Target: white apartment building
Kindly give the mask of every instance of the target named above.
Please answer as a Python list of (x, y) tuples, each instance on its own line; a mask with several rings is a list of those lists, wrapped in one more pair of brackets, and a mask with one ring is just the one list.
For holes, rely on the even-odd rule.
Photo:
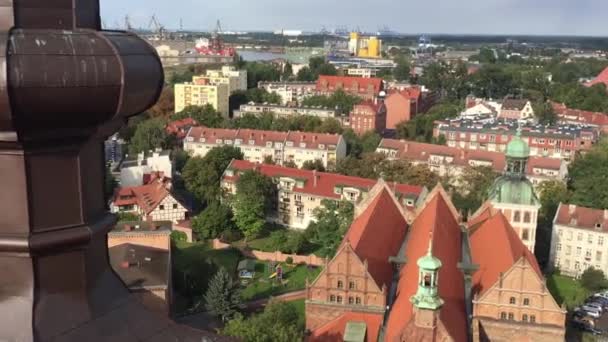
[(137, 155), (136, 159), (128, 159), (122, 162), (120, 170), (120, 185), (123, 187), (129, 187), (144, 185), (144, 175), (153, 173), (154, 172), (161, 172), (166, 177), (172, 177), (172, 170), (173, 166), (170, 157), (170, 151), (162, 151), (156, 150), (146, 157), (143, 152)]
[(234, 111), (233, 117), (240, 117), (246, 114), (260, 115), (266, 113), (272, 113), (276, 117), (308, 116), (313, 116), (321, 119), (334, 118), (336, 117), (336, 110), (318, 107), (296, 107), (267, 104), (257, 104), (252, 102), (248, 104), (241, 105), (238, 111)]
[(316, 82), (259, 82), (258, 87), (264, 89), (268, 92), (277, 94), (282, 98), (281, 104), (285, 105), (297, 103), (298, 104), (302, 102), (306, 98), (316, 94)]
[(608, 209), (594, 209), (561, 203), (557, 211), (553, 223), (550, 254), (550, 265), (555, 269), (560, 270), (561, 274), (577, 277), (590, 267), (601, 270), (608, 275)]
[(378, 71), (376, 69), (366, 68), (350, 68), (348, 69), (347, 70), (347, 75), (350, 76), (357, 76), (361, 77), (366, 78), (376, 77)]
[(247, 70), (239, 70), (232, 66), (224, 66), (219, 70), (207, 70), (205, 76), (197, 76), (193, 77), (193, 82), (197, 84), (197, 80), (202, 79), (209, 79), (210, 84), (214, 85), (221, 84), (225, 84), (229, 86), (229, 92), (232, 93), (239, 90), (247, 90), (247, 84), (248, 78)]
[(342, 135), (298, 132), (283, 132), (241, 129), (216, 129), (204, 127), (192, 127), (184, 141), (184, 150), (194, 156), (204, 157), (208, 151), (217, 146), (229, 145), (237, 147), (243, 152), (245, 160), (256, 163), (261, 163), (270, 157), (276, 164), (283, 165), (288, 162), (294, 162), (299, 168), (307, 161), (321, 160), (325, 168), (334, 166), (337, 160), (346, 156), (346, 143)]
[[(267, 217), (268, 221), (277, 223), (295, 229), (306, 229), (310, 223), (315, 220), (314, 215), (314, 210), (322, 205), (322, 200), (333, 200), (337, 201), (344, 200), (357, 204), (366, 199), (372, 189), (379, 181), (336, 174), (288, 168), (275, 165), (259, 164), (234, 159), (224, 173), (221, 184), (222, 188), (226, 190), (227, 194), (236, 194), (236, 184), (240, 173), (249, 170), (255, 170), (274, 179), (277, 186), (277, 206), (274, 212)], [(391, 183), (386, 185), (394, 192), (407, 217), (413, 218), (416, 206), (424, 199), (427, 191), (423, 187)]]

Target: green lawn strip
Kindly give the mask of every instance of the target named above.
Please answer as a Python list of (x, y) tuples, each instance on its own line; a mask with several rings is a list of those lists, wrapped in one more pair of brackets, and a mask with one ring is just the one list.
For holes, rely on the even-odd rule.
[(552, 275), (547, 278), (547, 286), (549, 290), (559, 304), (565, 303), (566, 307), (571, 310), (582, 304), (589, 295), (589, 293), (586, 289), (582, 287), (578, 281), (570, 277), (559, 275)]
[(260, 299), (281, 294), (305, 289), (307, 277), (312, 283), (322, 269), (317, 267), (309, 269), (306, 265), (290, 265), (282, 264), (284, 272), (283, 280), (283, 284), (279, 284), (275, 279), (269, 279), (270, 274), (275, 272), (269, 273), (266, 262), (256, 262), (256, 274), (254, 279), (250, 280), (243, 290), (242, 295), (244, 301), (248, 301)]

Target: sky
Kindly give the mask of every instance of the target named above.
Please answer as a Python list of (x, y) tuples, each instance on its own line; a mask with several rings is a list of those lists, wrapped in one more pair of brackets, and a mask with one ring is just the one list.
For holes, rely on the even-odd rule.
[(149, 27), (150, 17), (154, 14), (164, 26), (177, 29), (181, 18), (184, 29), (212, 30), (219, 18), (225, 31), (253, 30), (294, 30), (317, 31), (325, 27), (329, 29), (341, 26), (368, 31), (375, 31), (385, 26), (402, 33), (415, 33), (490, 34), (577, 35), (608, 36), (608, 0), (393, 0), (190, 0), (100, 0), (103, 20), (106, 26), (115, 27), (119, 22), (122, 28), (125, 15), (129, 15), (135, 27)]

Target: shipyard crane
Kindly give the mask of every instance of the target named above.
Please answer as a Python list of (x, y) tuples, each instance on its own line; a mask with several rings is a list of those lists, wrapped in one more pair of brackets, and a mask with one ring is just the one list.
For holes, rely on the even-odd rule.
[(155, 15), (152, 15), (152, 16), (149, 22), (148, 27), (155, 35), (155, 37), (159, 40), (163, 40), (165, 37), (166, 31), (165, 27), (161, 24)]
[(133, 31), (133, 27), (131, 23), (131, 21), (129, 15), (125, 15), (124, 20), (124, 27), (125, 31)]

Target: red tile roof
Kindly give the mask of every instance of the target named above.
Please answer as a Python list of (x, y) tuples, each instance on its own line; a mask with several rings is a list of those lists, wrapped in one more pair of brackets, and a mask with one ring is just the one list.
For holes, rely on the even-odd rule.
[[(468, 166), (473, 161), (482, 161), (491, 162), (493, 169), (497, 172), (504, 172), (506, 165), (505, 153), (480, 150), (468, 150), (442, 145), (430, 144), (401, 140), (383, 139), (380, 143), (378, 148), (397, 150), (396, 158), (406, 159), (423, 162), (428, 162), (432, 155), (448, 156), (453, 158), (451, 164), (459, 166)], [(531, 157), (528, 162), (526, 171), (528, 175), (533, 175), (536, 168), (555, 170), (560, 170), (563, 160), (557, 158), (535, 157)]]
[(382, 89), (382, 79), (378, 78), (365, 78), (345, 76), (336, 76), (320, 75), (317, 81), (316, 91), (326, 91), (325, 84), (328, 90), (336, 90), (339, 88), (349, 91), (353, 91), (353, 85), (357, 83), (358, 87), (357, 92), (362, 93), (366, 93), (369, 91), (368, 87), (372, 87), (374, 93), (378, 94)]
[(294, 143), (294, 147), (303, 142), (306, 143), (306, 148), (317, 149), (320, 144), (325, 144), (324, 149), (329, 149), (329, 145), (337, 145), (343, 136), (337, 134), (309, 133), (293, 131), (288, 132), (270, 131), (247, 129), (219, 129), (203, 127), (193, 127), (188, 133), (187, 137), (193, 139), (193, 142), (202, 142), (201, 139), (205, 139), (204, 143), (209, 144), (216, 144), (216, 140), (220, 139), (224, 141), (230, 139), (233, 145), (236, 139), (240, 139), (242, 145), (248, 145), (249, 141), (253, 141), (255, 146), (265, 146), (269, 142), (273, 143), (277, 142), (284, 143), (290, 141)]
[(187, 134), (190, 127), (198, 126), (198, 122), (191, 118), (184, 118), (184, 119), (173, 121), (167, 124), (165, 129), (168, 134), (175, 134), (179, 139), (183, 139)]
[(608, 88), (608, 67), (607, 67), (593, 80), (585, 84), (590, 87), (595, 85), (598, 84), (605, 84)]
[(374, 116), (381, 110), (382, 104), (371, 102), (373, 101), (366, 101), (361, 103), (354, 106), (352, 111), (351, 114), (363, 115), (367, 115)]
[(337, 318), (314, 330), (311, 334), (307, 341), (310, 342), (340, 342), (344, 341), (344, 334), (347, 322), (362, 322), (366, 324), (366, 342), (376, 342), (383, 319), (382, 315), (369, 313), (347, 312)]
[(369, 273), (380, 289), (385, 285), (389, 290), (393, 273), (393, 267), (388, 258), (397, 255), (404, 240), (408, 224), (396, 201), (391, 195), (387, 188), (383, 187), (381, 191), (377, 194), (360, 215), (355, 218), (344, 238), (342, 244), (349, 243), (359, 258), (363, 261), (367, 260)]
[(169, 193), (170, 182), (168, 178), (161, 179), (163, 180), (157, 179), (145, 185), (133, 187), (124, 187), (117, 190), (114, 195), (112, 202), (114, 206), (125, 206), (136, 205), (142, 209), (146, 215), (153, 211), (166, 197)]
[(407, 88), (400, 90), (390, 90), (388, 94), (387, 98), (394, 96), (401, 96), (407, 99), (414, 100), (418, 100), (421, 98), (422, 92), (420, 88), (418, 87), (409, 87), (411, 88)]
[(470, 244), (472, 260), (473, 264), (477, 264), (480, 268), (474, 273), (472, 284), (473, 294), (483, 295), (489, 289), (499, 280), (501, 273), (505, 273), (515, 265), (522, 257), (527, 260), (538, 275), (542, 280), (542, 273), (535, 257), (523, 243), (508, 221), (500, 211), (495, 211), (489, 207), (481, 213), (479, 218), (474, 218), (474, 222), (469, 222), (470, 232)]
[[(406, 263), (400, 273), (396, 299), (392, 307), (388, 318), (385, 341), (407, 341), (416, 336), (425, 335), (415, 331), (420, 329), (407, 326), (413, 324), (414, 312), (410, 299), (417, 291), (419, 276), (417, 260), (426, 254), (430, 239), (432, 235), (432, 254), (441, 261), (443, 265), (439, 272), (439, 295), (445, 301), (440, 311), (439, 321), (445, 327), (445, 331), (439, 331), (439, 335), (449, 335), (456, 342), (467, 342), (467, 325), (464, 294), (464, 281), (462, 272), (457, 266), (461, 259), (461, 243), (462, 238), (458, 215), (448, 196), (439, 185), (427, 198), (426, 204), (421, 210), (410, 228), (406, 249)], [(405, 331), (409, 336), (401, 336)]]
[[(305, 180), (303, 188), (294, 187), (293, 191), (308, 194), (334, 199), (340, 199), (341, 195), (334, 192), (336, 186), (351, 187), (361, 189), (367, 192), (371, 190), (377, 182), (376, 180), (347, 176), (332, 173), (318, 172), (265, 164), (258, 164), (241, 160), (233, 160), (228, 168), (241, 171), (255, 169), (265, 175), (271, 177), (286, 177)], [(392, 183), (388, 185), (396, 193), (397, 197), (405, 196), (417, 199), (423, 191), (423, 187), (403, 184), (394, 184)], [(228, 181), (236, 181), (237, 176), (229, 177), (224, 174), (223, 180)], [(314, 179), (315, 174), (317, 178), (315, 183)]]
[(608, 113), (586, 111), (582, 110), (568, 108), (565, 104), (557, 103), (552, 101), (552, 106), (555, 112), (560, 118), (563, 121), (574, 123), (580, 123), (598, 126), (602, 128), (608, 126)]
[[(556, 224), (565, 225), (583, 229), (596, 230), (600, 230), (603, 232), (608, 232), (608, 209), (595, 209), (573, 205), (564, 204), (562, 203), (559, 207), (556, 214), (555, 221)], [(596, 226), (600, 224), (600, 229)]]

